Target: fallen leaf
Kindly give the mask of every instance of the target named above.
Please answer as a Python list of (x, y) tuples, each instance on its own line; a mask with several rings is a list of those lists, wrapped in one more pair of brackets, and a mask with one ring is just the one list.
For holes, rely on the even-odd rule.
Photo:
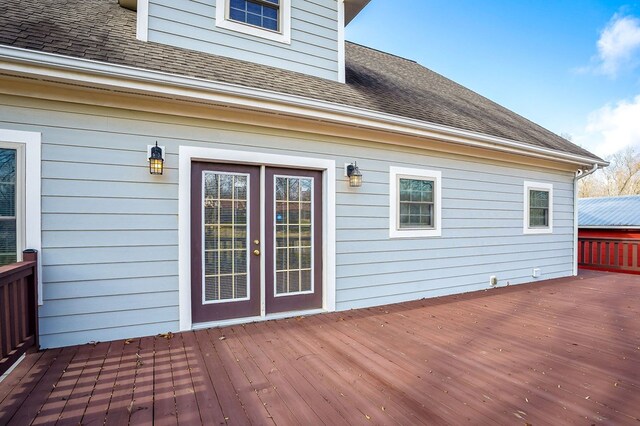
[(371, 417), (365, 414), (366, 419), (369, 420), (371, 419)]
[(226, 339), (227, 338), (223, 335), (224, 336), (220, 336), (219, 339), (221, 341)]

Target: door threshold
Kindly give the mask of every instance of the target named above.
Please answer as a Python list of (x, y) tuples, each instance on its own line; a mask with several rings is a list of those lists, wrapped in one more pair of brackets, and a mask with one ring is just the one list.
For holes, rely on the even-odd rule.
[(199, 330), (209, 328), (217, 328), (236, 325), (273, 320), (304, 316), (314, 315), (329, 312), (324, 309), (311, 309), (313, 310), (308, 310), (285, 312), (280, 313), (268, 314), (265, 316), (258, 316), (239, 318), (202, 323), (196, 323), (192, 324), (192, 330)]

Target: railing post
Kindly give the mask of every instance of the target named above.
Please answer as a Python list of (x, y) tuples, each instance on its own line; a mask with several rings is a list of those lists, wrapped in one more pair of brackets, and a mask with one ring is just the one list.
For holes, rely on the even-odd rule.
[(39, 325), (38, 310), (38, 285), (39, 281), (38, 272), (38, 252), (34, 249), (28, 249), (23, 251), (23, 261), (35, 261), (28, 291), (28, 311), (30, 326), (30, 330), (33, 332), (35, 348), (40, 349), (39, 342), (39, 330), (38, 323)]

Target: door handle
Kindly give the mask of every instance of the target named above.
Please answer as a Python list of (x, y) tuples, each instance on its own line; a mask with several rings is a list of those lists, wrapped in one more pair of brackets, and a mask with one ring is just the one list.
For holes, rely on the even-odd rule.
[(253, 251), (253, 253), (255, 256), (259, 256), (260, 254), (260, 250), (257, 250), (257, 249)]

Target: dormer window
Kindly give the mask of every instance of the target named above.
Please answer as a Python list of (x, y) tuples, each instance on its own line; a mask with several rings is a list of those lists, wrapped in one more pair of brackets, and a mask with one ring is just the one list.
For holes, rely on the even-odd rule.
[(291, 0), (216, 0), (216, 26), (257, 37), (283, 43), (290, 44), (291, 20)]
[(229, 19), (273, 31), (278, 31), (279, 15), (279, 0), (230, 0)]

